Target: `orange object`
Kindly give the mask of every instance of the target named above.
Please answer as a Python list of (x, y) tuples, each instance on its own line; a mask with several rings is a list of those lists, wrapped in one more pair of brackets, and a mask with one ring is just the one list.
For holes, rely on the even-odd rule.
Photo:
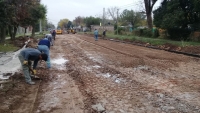
[(59, 27), (56, 31), (56, 34), (62, 34), (62, 31)]

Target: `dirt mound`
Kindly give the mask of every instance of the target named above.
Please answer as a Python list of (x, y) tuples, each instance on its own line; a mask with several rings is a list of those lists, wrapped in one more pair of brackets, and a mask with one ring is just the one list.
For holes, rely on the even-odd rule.
[(188, 46), (186, 47), (182, 47), (180, 51), (194, 54), (199, 54), (200, 56), (200, 46)]

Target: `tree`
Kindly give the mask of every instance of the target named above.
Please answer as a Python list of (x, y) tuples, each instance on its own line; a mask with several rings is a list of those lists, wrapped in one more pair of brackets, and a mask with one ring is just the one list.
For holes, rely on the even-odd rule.
[(69, 22), (69, 19), (61, 19), (58, 23), (58, 27), (61, 28), (66, 28), (67, 23)]
[(110, 15), (112, 19), (116, 22), (117, 21), (118, 11), (119, 8), (115, 7), (110, 7), (112, 8), (108, 8), (107, 12), (108, 10), (108, 15)]
[(99, 25), (101, 20), (100, 18), (96, 18), (91, 16), (90, 17), (86, 17), (84, 20), (84, 22), (89, 29), (91, 25)]
[[(196, 2), (199, 0), (174, 0), (170, 1), (168, 0), (164, 0), (162, 3), (162, 4), (158, 9), (154, 11), (154, 24), (159, 27), (166, 29), (170, 35), (170, 38), (181, 40), (184, 40), (188, 38), (187, 36), (189, 35), (192, 29), (187, 29), (190, 27), (192, 27), (194, 31), (200, 28), (198, 26), (200, 22), (200, 13), (197, 7), (197, 11), (196, 9)], [(192, 26), (197, 26), (195, 27)]]
[(144, 0), (145, 7), (147, 18), (147, 20), (148, 28), (151, 29), (153, 28), (153, 24), (152, 21), (153, 23), (152, 18), (152, 11), (153, 7), (157, 1), (158, 0)]
[(195, 7), (196, 4), (198, 0), (181, 0), (183, 1), (178, 0), (168, 1), (169, 0), (164, 0), (161, 5), (158, 9), (154, 11), (154, 24), (159, 27), (166, 29), (175, 27), (175, 26), (179, 27), (184, 28), (188, 27), (189, 24), (199, 23), (200, 21), (200, 12), (199, 10), (195, 10), (197, 6)]
[(3, 42), (1, 43), (5, 42), (6, 32), (6, 27), (8, 23), (7, 24), (8, 14), (8, 9), (7, 5), (8, 5), (6, 1), (7, 0), (0, 0), (0, 13), (1, 11), (0, 16), (0, 42)]
[(74, 26), (73, 25), (71, 21), (67, 21), (69, 22), (64, 26), (68, 29), (70, 29)]
[(120, 15), (120, 19), (124, 22), (126, 22), (131, 23), (133, 27), (136, 26), (142, 25), (141, 24), (143, 19), (144, 21), (145, 18), (142, 14), (138, 12), (134, 12), (133, 10), (129, 10), (125, 9)]
[(84, 17), (78, 16), (79, 17), (75, 17), (74, 21), (73, 19), (73, 24), (76, 26), (83, 26), (84, 22)]
[(46, 27), (47, 28), (55, 29), (55, 25), (53, 23), (49, 22), (47, 22)]
[(44, 19), (46, 15), (47, 9), (45, 8), (47, 7), (41, 4), (35, 4), (29, 8), (29, 13), (28, 17), (24, 19), (24, 21), (23, 26), (27, 26), (31, 25), (33, 29), (32, 30), (32, 37), (36, 36), (35, 35), (35, 29), (36, 23), (38, 23), (40, 19)]

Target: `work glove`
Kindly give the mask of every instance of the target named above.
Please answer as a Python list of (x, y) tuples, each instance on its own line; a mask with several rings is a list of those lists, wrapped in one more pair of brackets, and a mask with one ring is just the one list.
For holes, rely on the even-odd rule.
[(36, 70), (33, 70), (33, 74), (36, 75)]
[(28, 61), (24, 60), (23, 64), (26, 65), (28, 65)]

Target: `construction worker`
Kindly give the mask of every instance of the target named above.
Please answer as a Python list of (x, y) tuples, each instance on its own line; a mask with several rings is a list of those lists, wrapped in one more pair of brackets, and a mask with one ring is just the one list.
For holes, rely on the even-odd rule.
[(98, 41), (98, 31), (99, 30), (95, 29), (94, 34), (95, 41)]
[(55, 40), (56, 35), (56, 31), (54, 29), (51, 34), (54, 40)]
[(54, 41), (52, 35), (50, 34), (46, 34), (45, 36), (50, 42), (51, 46), (55, 45), (54, 44)]
[(105, 38), (106, 34), (106, 30), (104, 30), (103, 33), (103, 40)]
[(50, 41), (46, 38), (42, 39), (41, 39), (38, 44), (37, 48), (39, 51), (44, 53), (47, 54), (48, 57), (47, 60), (46, 64), (47, 68), (51, 68), (50, 57), (50, 51), (49, 53), (50, 47)]
[(46, 54), (42, 53), (38, 50), (33, 48), (26, 48), (24, 49), (23, 49), (20, 53), (18, 57), (21, 63), (23, 71), (25, 78), (26, 83), (32, 85), (36, 84), (34, 83), (36, 82), (33, 82), (31, 78), (30, 69), (32, 69), (31, 65), (31, 61), (34, 61), (33, 68), (33, 72), (34, 76), (36, 73), (36, 69), (35, 71), (38, 62), (39, 60), (43, 60), (47, 61), (47, 57), (48, 57)]

